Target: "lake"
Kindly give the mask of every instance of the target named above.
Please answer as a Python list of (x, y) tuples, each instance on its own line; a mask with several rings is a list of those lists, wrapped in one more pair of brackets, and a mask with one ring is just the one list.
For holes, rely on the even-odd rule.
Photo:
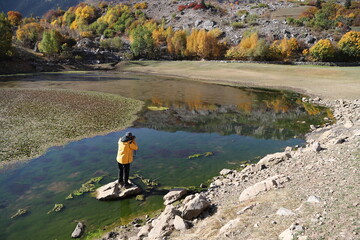
[[(287, 146), (300, 145), (304, 143), (303, 137), (311, 124), (316, 125), (323, 124), (326, 113), (326, 109), (301, 102), (301, 95), (292, 92), (227, 86), (195, 82), (186, 80), (131, 73), (82, 72), (78, 73), (50, 73), (0, 77), (0, 88), (43, 88), (84, 90), (111, 93), (145, 101), (145, 106), (131, 128), (116, 132), (72, 142), (63, 146), (50, 148), (44, 155), (30, 161), (8, 169), (0, 170), (0, 239), (45, 239), (69, 239), (77, 221), (82, 220), (86, 225), (86, 236), (91, 237), (100, 229), (111, 230), (112, 226), (126, 224), (136, 217), (142, 217), (164, 207), (162, 198), (168, 188), (175, 187), (197, 187), (202, 183), (206, 184), (224, 168), (238, 169), (241, 163), (254, 163), (266, 154), (281, 151)], [(127, 130), (136, 135), (139, 147), (132, 165), (130, 175), (138, 174), (146, 178), (155, 179), (160, 185), (155, 189), (147, 191), (143, 185), (146, 202), (138, 201), (134, 198), (117, 201), (105, 202), (98, 201), (89, 193), (66, 200), (68, 195), (93, 177), (105, 176), (97, 186), (116, 180), (117, 174), (116, 156), (118, 140)], [(65, 205), (61, 212), (47, 213), (58, 203)], [(28, 214), (11, 219), (18, 209), (28, 209)], [(211, 152), (211, 156), (189, 157), (195, 154), (201, 154)], [(138, 178), (135, 183), (141, 184)]]

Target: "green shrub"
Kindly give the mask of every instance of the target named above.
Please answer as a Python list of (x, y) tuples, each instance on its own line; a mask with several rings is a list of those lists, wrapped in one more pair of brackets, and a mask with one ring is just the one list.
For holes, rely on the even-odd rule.
[(246, 27), (244, 23), (242, 22), (233, 22), (232, 21), (231, 26), (236, 29), (241, 28), (245, 28)]

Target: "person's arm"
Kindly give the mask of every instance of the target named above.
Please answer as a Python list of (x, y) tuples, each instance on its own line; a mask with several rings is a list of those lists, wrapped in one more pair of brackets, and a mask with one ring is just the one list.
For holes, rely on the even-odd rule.
[(130, 149), (134, 150), (138, 150), (138, 146), (135, 141), (134, 139), (130, 144), (130, 146), (129, 144)]

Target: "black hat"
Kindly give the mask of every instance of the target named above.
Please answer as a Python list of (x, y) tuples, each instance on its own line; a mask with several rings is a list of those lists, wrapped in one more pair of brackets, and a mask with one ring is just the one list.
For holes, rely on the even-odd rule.
[(122, 142), (126, 142), (134, 139), (134, 137), (131, 132), (126, 132), (126, 133), (121, 139)]

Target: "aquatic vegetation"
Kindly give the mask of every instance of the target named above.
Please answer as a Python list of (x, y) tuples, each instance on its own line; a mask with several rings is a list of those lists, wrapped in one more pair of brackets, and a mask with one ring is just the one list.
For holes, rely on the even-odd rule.
[(214, 155), (214, 153), (212, 152), (204, 152), (206, 153), (198, 154), (194, 154), (187, 157), (189, 159), (197, 158), (202, 157), (208, 157)]
[(72, 199), (76, 196), (80, 196), (84, 194), (84, 193), (93, 192), (94, 192), (96, 188), (95, 184), (99, 183), (103, 178), (103, 176), (98, 177), (92, 178), (90, 180), (83, 184), (82, 185), (80, 188), (75, 190), (66, 197), (66, 200), (71, 199)]
[(20, 216), (27, 214), (29, 211), (26, 209), (18, 209), (18, 211), (10, 217), (12, 218), (10, 219), (13, 219)]
[(145, 201), (145, 195), (137, 195), (135, 199), (138, 201)]
[(147, 108), (152, 111), (162, 111), (170, 109), (167, 107), (162, 107), (152, 106), (148, 106)]
[(155, 180), (145, 178), (139, 174), (134, 174), (134, 177), (133, 175), (132, 179), (137, 178), (138, 178), (146, 185), (147, 189), (147, 190), (151, 190), (158, 186), (159, 185), (157, 181), (156, 182), (156, 178)]
[(0, 129), (0, 147), (2, 150), (0, 157), (0, 161), (20, 160), (34, 157), (42, 153), (49, 147), (56, 145), (60, 145), (72, 140), (113, 130), (127, 128), (137, 116), (133, 115), (140, 110), (143, 104), (140, 101), (121, 97), (117, 95), (82, 91), (66, 90), (0, 89), (0, 109), (4, 110), (2, 113), (3, 125)]
[(52, 210), (48, 211), (47, 215), (48, 214), (51, 214), (53, 212), (60, 212), (64, 207), (64, 205), (62, 204), (55, 204)]

